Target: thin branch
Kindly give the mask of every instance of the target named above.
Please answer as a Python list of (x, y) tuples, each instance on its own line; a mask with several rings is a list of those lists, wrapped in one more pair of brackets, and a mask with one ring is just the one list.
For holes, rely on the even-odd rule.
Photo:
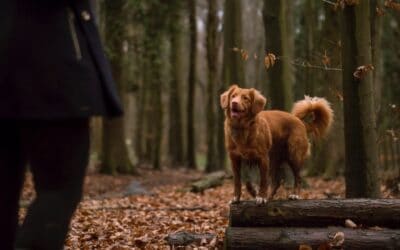
[(307, 64), (302, 63), (290, 62), (293, 65), (302, 67), (307, 68), (312, 68), (324, 70), (329, 71), (342, 71), (342, 69), (340, 68), (332, 68), (320, 66)]
[(327, 0), (321, 0), (324, 2), (335, 6), (336, 4), (337, 3)]

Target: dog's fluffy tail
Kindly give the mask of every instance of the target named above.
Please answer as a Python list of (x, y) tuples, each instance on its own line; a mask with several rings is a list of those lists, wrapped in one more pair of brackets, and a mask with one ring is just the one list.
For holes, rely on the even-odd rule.
[(322, 138), (329, 130), (333, 121), (333, 111), (329, 103), (326, 99), (317, 97), (313, 97), (305, 96), (305, 99), (299, 101), (295, 103), (292, 110), (292, 114), (302, 120), (305, 125), (308, 132), (312, 134), (317, 138)]

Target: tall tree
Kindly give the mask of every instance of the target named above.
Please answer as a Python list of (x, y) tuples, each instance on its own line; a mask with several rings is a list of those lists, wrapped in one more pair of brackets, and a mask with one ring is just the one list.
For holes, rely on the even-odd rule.
[(215, 87), (218, 81), (218, 75), (217, 68), (218, 60), (217, 27), (218, 23), (217, 10), (217, 0), (208, 0), (207, 34), (207, 38), (206, 42), (207, 48), (208, 77), (207, 90), (207, 110), (206, 114), (207, 118), (207, 148), (206, 171), (211, 172), (220, 169), (222, 166), (217, 165), (217, 160), (216, 133), (216, 94)]
[(245, 80), (244, 67), (244, 63), (239, 53), (234, 52), (234, 48), (245, 49), (243, 48), (242, 27), (242, 0), (231, 0), (225, 1), (224, 12), (224, 48), (223, 71), (223, 81), (225, 86), (233, 84), (237, 84), (242, 86), (246, 86)]
[(264, 0), (264, 6), (263, 13), (266, 42), (266, 51), (279, 56), (280, 61), (271, 68), (269, 69), (268, 74), (270, 85), (270, 90), (271, 104), (273, 109), (290, 110), (293, 102), (292, 89), (294, 77), (291, 62), (293, 58), (293, 49), (292, 51), (293, 43), (292, 34), (288, 31), (289, 27), (288, 22), (292, 17), (288, 7), (293, 2), (285, 0), (280, 1), (268, 0)]
[(137, 68), (140, 72), (140, 83), (137, 113), (138, 112), (136, 128), (135, 132), (136, 136), (135, 148), (139, 157), (140, 164), (149, 164), (155, 169), (161, 169), (162, 147), (162, 140), (164, 132), (163, 125), (163, 119), (164, 113), (162, 99), (162, 92), (165, 81), (165, 74), (163, 61), (167, 60), (165, 50), (166, 46), (165, 37), (167, 26), (168, 3), (161, 0), (149, 0), (147, 1), (127, 1), (135, 6), (134, 18), (140, 28), (139, 34), (140, 38), (140, 48), (137, 54), (140, 55), (141, 60), (138, 64)]
[[(306, 42), (306, 61), (312, 65), (313, 59), (313, 53), (315, 53), (315, 45), (314, 47), (316, 32), (317, 17), (316, 0), (306, 0), (305, 7), (305, 20)], [(306, 68), (305, 90), (305, 94), (311, 96), (315, 95), (315, 78), (316, 73), (311, 67)]]
[[(293, 98), (292, 90), (294, 79), (294, 72), (290, 62), (293, 60), (294, 48), (294, 42), (292, 33), (293, 27), (292, 6), (289, 6), (294, 2), (286, 0), (279, 1), (269, 0), (264, 0), (263, 16), (265, 32), (265, 48), (268, 53), (272, 53), (278, 56), (279, 60), (273, 67), (268, 70), (267, 75), (270, 84), (269, 89), (269, 94), (271, 106), (272, 109), (284, 110), (288, 111), (292, 108)], [(288, 167), (287, 167), (282, 171), (277, 172), (277, 176), (274, 178), (284, 178), (286, 183), (290, 184), (294, 183), (294, 179)]]
[(197, 49), (197, 35), (196, 12), (196, 0), (188, 1), (189, 15), (190, 42), (189, 69), (188, 89), (187, 98), (187, 160), (188, 168), (192, 168), (194, 169), (197, 167), (195, 155), (195, 138), (194, 115), (194, 106), (195, 92), (196, 78), (197, 80), (196, 71)]
[(342, 15), (341, 20), (342, 55), (343, 67), (343, 86), (344, 108), (345, 141), (346, 163), (345, 178), (346, 176), (346, 197), (379, 197), (379, 186), (377, 168), (378, 162), (377, 151), (375, 111), (374, 104), (373, 77), (372, 72), (361, 73), (352, 75), (360, 65), (365, 67), (372, 63), (371, 49), (370, 0), (364, 0), (355, 5), (345, 5)]
[(374, 66), (373, 77), (373, 84), (375, 92), (375, 103), (376, 111), (379, 112), (381, 105), (381, 99), (383, 83), (382, 79), (383, 71), (383, 57), (381, 52), (382, 36), (383, 29), (382, 28), (382, 17), (380, 17), (378, 12), (379, 8), (382, 8), (383, 4), (383, 0), (370, 0), (371, 30), (371, 37), (372, 57), (372, 61)]
[(169, 30), (171, 49), (170, 53), (171, 71), (171, 76), (169, 88), (169, 140), (168, 144), (170, 163), (174, 166), (184, 165), (183, 137), (182, 112), (181, 108), (182, 96), (181, 90), (182, 88), (182, 73), (183, 61), (182, 44), (183, 38), (182, 25), (182, 2), (178, 0), (169, 1)]
[[(124, 103), (126, 88), (126, 83), (123, 78), (123, 61), (124, 55), (122, 43), (123, 41), (125, 26), (125, 15), (124, 11), (125, 1), (121, 0), (104, 0), (105, 22), (105, 36), (106, 46), (113, 73), (120, 97)], [(116, 172), (121, 173), (136, 173), (136, 171), (128, 156), (127, 147), (125, 143), (125, 136), (124, 117), (111, 119), (103, 119), (103, 134), (102, 167), (100, 171), (104, 173), (115, 174)]]
[[(222, 80), (218, 88), (218, 95), (222, 94), (231, 84), (238, 84), (244, 87), (246, 86), (244, 70), (244, 63), (240, 55), (233, 50), (235, 48), (243, 49), (242, 26), (242, 4), (241, 0), (231, 0), (229, 1), (225, 1), (224, 7), (223, 34), (224, 38), (223, 55), (223, 59)], [(225, 115), (223, 110), (219, 108), (218, 111), (217, 139), (218, 165), (224, 168), (226, 163), (226, 155), (224, 137), (224, 117)]]
[[(322, 76), (327, 80), (322, 92), (322, 96), (326, 96), (331, 103), (335, 116), (335, 121), (332, 127), (332, 131), (328, 136), (326, 141), (322, 142), (322, 150), (316, 153), (314, 168), (314, 173), (319, 174), (323, 173), (325, 179), (330, 179), (335, 177), (344, 171), (344, 164), (340, 164), (344, 161), (344, 143), (343, 120), (343, 106), (342, 101), (335, 95), (341, 91), (342, 87), (342, 72), (338, 71), (330, 71), (324, 70)], [(340, 32), (338, 32), (338, 27), (340, 27), (340, 22), (338, 14), (331, 5), (325, 4), (324, 7), (325, 19), (322, 26), (321, 37), (324, 39), (318, 44), (322, 45), (321, 50), (325, 57), (327, 66), (334, 67), (341, 64)]]

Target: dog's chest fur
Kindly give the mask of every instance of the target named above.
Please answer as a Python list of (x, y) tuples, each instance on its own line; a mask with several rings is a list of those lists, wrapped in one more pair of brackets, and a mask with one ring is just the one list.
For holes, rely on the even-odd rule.
[(247, 129), (239, 129), (231, 128), (229, 148), (231, 148), (235, 154), (239, 155), (244, 159), (250, 160), (256, 158), (258, 158), (258, 152), (257, 147), (251, 142), (253, 142), (252, 138), (254, 135), (255, 131), (251, 131)]

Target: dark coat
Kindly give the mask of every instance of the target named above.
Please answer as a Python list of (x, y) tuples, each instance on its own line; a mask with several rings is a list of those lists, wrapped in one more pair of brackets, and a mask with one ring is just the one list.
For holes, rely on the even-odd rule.
[(0, 118), (23, 119), (43, 119), (88, 117), (94, 115), (118, 116), (122, 114), (122, 109), (111, 73), (109, 64), (104, 54), (92, 11), (88, 0), (3, 0), (0, 6)]

